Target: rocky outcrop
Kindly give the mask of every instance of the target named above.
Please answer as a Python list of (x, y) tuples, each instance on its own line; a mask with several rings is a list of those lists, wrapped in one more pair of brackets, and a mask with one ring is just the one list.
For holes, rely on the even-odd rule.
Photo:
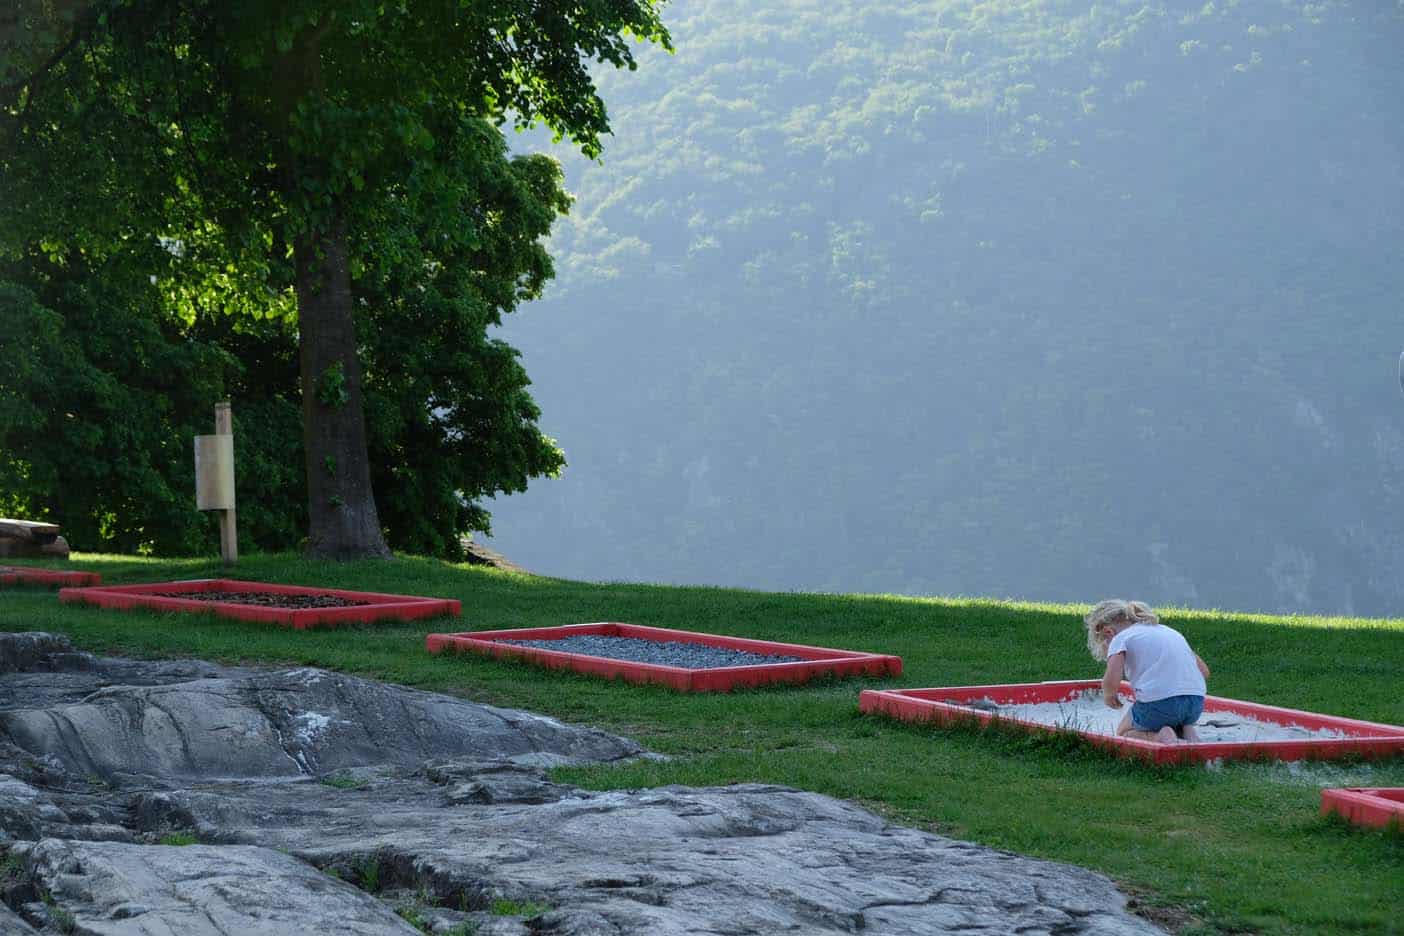
[(418, 931), (382, 902), (353, 886), (337, 880), (292, 857), (270, 849), (248, 846), (171, 846), (49, 840), (15, 846), (10, 855), (25, 863), (47, 899), (25, 908), (33, 918), (58, 929), (97, 936), (151, 936), (168, 933), (189, 936), (285, 936), (289, 934), (323, 934), (341, 936), (414, 936)]
[(630, 741), (536, 716), (312, 669), (257, 671), (186, 662), (151, 663), (93, 658), (43, 634), (0, 637), (0, 833), (7, 846), (0, 892), (25, 923), (0, 915), (0, 930), (110, 934), (348, 933), (477, 932), (480, 936), (540, 934), (1002, 933), (1147, 934), (1160, 931), (1124, 911), (1124, 899), (1106, 878), (1081, 869), (1021, 857), (893, 825), (846, 802), (780, 787), (753, 785), (593, 793), (550, 782), (544, 769), (557, 764), (615, 760), (643, 753)]
[(433, 757), (476, 756), (491, 758), (547, 753), (560, 760), (608, 760), (639, 753), (636, 745), (601, 733), (570, 728), (550, 719), (312, 669), (301, 669), (153, 685), (102, 687), (69, 704), (49, 704), (43, 708), (0, 711), (0, 736), (24, 751), (77, 776), (96, 777), (109, 784), (127, 786), (156, 782), (296, 778), (371, 764), (416, 766)]
[(22, 917), (10, 910), (8, 906), (0, 903), (0, 934), (7, 936), (25, 936), (36, 932)]

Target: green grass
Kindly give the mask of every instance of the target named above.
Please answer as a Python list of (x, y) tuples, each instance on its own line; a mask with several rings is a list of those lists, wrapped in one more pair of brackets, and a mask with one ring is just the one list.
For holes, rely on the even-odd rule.
[(0, 889), (23, 876), (25, 867), (23, 861), (19, 856), (12, 853), (6, 852), (0, 858)]
[[(855, 800), (899, 822), (1027, 854), (1092, 867), (1115, 878), (1156, 919), (1187, 932), (1401, 933), (1398, 909), (1404, 901), (1404, 841), (1400, 836), (1343, 826), (1318, 817), (1320, 787), (1346, 785), (1404, 786), (1404, 760), (1339, 764), (1231, 764), (1219, 769), (1145, 767), (1087, 749), (1002, 734), (914, 727), (857, 714), (856, 692), (866, 686), (938, 686), (1100, 676), (1081, 635), (1081, 608), (991, 601), (768, 593), (716, 589), (582, 583), (514, 575), (411, 558), (389, 563), (322, 564), (282, 555), (241, 558), (239, 578), (460, 598), (463, 618), (305, 632), (199, 617), (60, 606), (49, 592), (17, 588), (0, 593), (0, 628), (66, 632), (81, 648), (140, 656), (195, 656), (216, 660), (315, 665), (535, 711), (624, 733), (675, 760), (558, 771), (559, 778), (598, 790), (667, 784), (779, 783)], [(901, 654), (906, 664), (901, 679), (831, 681), (800, 689), (761, 689), (722, 695), (681, 694), (470, 657), (424, 654), (423, 637), (430, 631), (534, 626), (611, 620)], [(1165, 614), (1213, 667), (1213, 694), (1404, 725), (1404, 621), (1245, 615), (1169, 609)], [(110, 584), (222, 575), (218, 562), (83, 555), (70, 565), (99, 571)]]
[(507, 898), (498, 898), (493, 900), (488, 910), (494, 916), (509, 916), (536, 917), (553, 909), (549, 905), (533, 901), (515, 900)]
[(73, 913), (58, 906), (49, 892), (41, 892), (41, 899), (46, 906), (49, 920), (58, 931), (66, 936), (76, 931), (76, 919)]
[(357, 885), (362, 889), (370, 893), (375, 894), (381, 890), (380, 861), (379, 856), (372, 854), (363, 857), (355, 866), (357, 877)]
[(426, 933), (430, 932), (429, 925), (422, 913), (418, 908), (411, 906), (397, 907), (395, 911), (402, 919), (422, 932)]
[(194, 833), (186, 831), (177, 831), (166, 834), (159, 839), (159, 844), (169, 846), (176, 846), (180, 847), (198, 844), (198, 838)]
[(333, 774), (321, 778), (320, 782), (325, 785), (339, 789), (354, 790), (363, 788), (369, 784), (369, 779), (348, 774)]

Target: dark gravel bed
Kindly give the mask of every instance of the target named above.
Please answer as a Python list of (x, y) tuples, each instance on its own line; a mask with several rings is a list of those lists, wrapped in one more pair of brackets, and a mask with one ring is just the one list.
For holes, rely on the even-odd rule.
[(591, 635), (578, 635), (559, 639), (537, 640), (497, 640), (501, 643), (641, 663), (696, 669), (759, 665), (804, 661), (801, 657), (755, 653), (677, 641), (657, 641), (638, 638)]
[(203, 591), (191, 592), (152, 593), (157, 596), (211, 602), (223, 602), (264, 607), (295, 609), (352, 607), (365, 605), (369, 602), (348, 599), (327, 594), (295, 595), (258, 592)]

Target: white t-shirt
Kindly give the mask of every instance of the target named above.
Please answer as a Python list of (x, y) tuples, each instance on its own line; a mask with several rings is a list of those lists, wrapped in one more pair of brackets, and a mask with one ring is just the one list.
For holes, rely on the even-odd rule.
[(1150, 702), (1181, 695), (1205, 695), (1206, 683), (1196, 664), (1195, 656), (1184, 637), (1177, 631), (1163, 624), (1134, 624), (1116, 633), (1108, 644), (1108, 658), (1120, 652), (1125, 652), (1125, 678), (1131, 683), (1137, 701)]

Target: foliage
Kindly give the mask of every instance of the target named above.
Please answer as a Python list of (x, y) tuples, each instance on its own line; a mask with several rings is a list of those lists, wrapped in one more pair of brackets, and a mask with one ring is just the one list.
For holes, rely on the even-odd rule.
[(322, 777), (320, 783), (338, 789), (353, 790), (364, 788), (369, 783), (368, 779), (349, 774), (335, 774)]
[[(70, 542), (79, 548), (108, 548), (173, 555), (212, 552), (217, 541), (212, 518), (194, 510), (193, 436), (211, 432), (214, 402), (233, 396), (240, 535), (246, 550), (286, 548), (304, 535), (306, 504), (300, 461), (300, 421), (295, 378), (296, 348), (285, 324), (221, 318), (186, 324), (166, 310), (155, 287), (140, 280), (141, 264), (111, 261), (96, 271), (79, 264), (0, 267), (0, 356), (13, 363), (0, 376), (0, 513), (60, 521)], [(41, 294), (19, 282), (26, 273)]]
[(419, 909), (413, 906), (402, 906), (395, 909), (396, 913), (409, 924), (422, 932), (427, 933), (431, 932), (428, 923)]
[[(879, 683), (857, 680), (719, 694), (688, 694), (469, 656), (436, 656), (423, 653), (424, 634), (455, 626), (442, 619), (338, 631), (334, 640), (307, 642), (305, 634), (214, 618), (194, 627), (154, 627), (160, 616), (62, 605), (41, 589), (13, 589), (4, 598), (11, 626), (68, 634), (79, 647), (106, 652), (319, 666), (531, 711), (624, 734), (669, 759), (564, 769), (554, 779), (595, 789), (635, 789), (671, 784), (775, 783), (853, 800), (897, 823), (1098, 870), (1141, 899), (1174, 904), (1222, 931), (1292, 934), (1389, 931), (1401, 899), (1404, 839), (1330, 825), (1318, 817), (1321, 786), (1404, 786), (1404, 759), (1351, 763), (1229, 764), (1220, 769), (1153, 769), (1097, 753), (990, 732), (932, 731), (858, 714), (855, 693)], [(943, 686), (1097, 677), (1100, 671), (1087, 654), (1080, 618), (1088, 607), (587, 583), (515, 575), (409, 557), (393, 564), (311, 562), (286, 554), (249, 557), (242, 574), (261, 580), (459, 598), (481, 628), (523, 627), (612, 618), (754, 638), (895, 653), (904, 659), (903, 686)], [(1404, 724), (1398, 674), (1404, 663), (1404, 621), (1238, 615), (1176, 610), (1166, 615), (1213, 667), (1214, 694), (1392, 724)], [(218, 575), (218, 559), (162, 561), (125, 556), (83, 556), (80, 563), (114, 584)], [(991, 790), (1012, 790), (1019, 796), (991, 797)]]
[(547, 904), (531, 900), (504, 898), (500, 897), (493, 899), (487, 911), (496, 916), (510, 916), (535, 917), (550, 911), (551, 907)]
[[(653, 0), (573, 6), (502, 0), (470, 4), (409, 3), (389, 6), (368, 0), (227, 4), (210, 0), (109, 0), (55, 5), (25, 0), (15, 16), (27, 29), (0, 44), (0, 199), (15, 206), (0, 248), (25, 266), (39, 251), (58, 265), (120, 263), (155, 280), (166, 312), (190, 324), (223, 312), (270, 320), (298, 314), (308, 501), (314, 547), (336, 554), (383, 553), (369, 482), (355, 331), (367, 328), (368, 302), (398, 302), (399, 296), (352, 287), (370, 269), (396, 289), (434, 288), (433, 313), (458, 303), (489, 303), (445, 330), (463, 335), (538, 293), (551, 268), (534, 241), (566, 205), (555, 170), (544, 160), (523, 160), (512, 170), (493, 167), (505, 157), (493, 122), (544, 123), (594, 157), (609, 125), (586, 60), (633, 68), (632, 38), (668, 43)], [(537, 433), (525, 378), (505, 345), (481, 343), (487, 374), (444, 392), (451, 419), (507, 436), (474, 440), (508, 467), (480, 463), (431, 480), (436, 503), (457, 473), (469, 476), (466, 497), (523, 486), (527, 477), (559, 467), (560, 453)], [(503, 409), (457, 414), (476, 391), (507, 393)], [(465, 503), (450, 513), (455, 535), (487, 514)], [(440, 206), (430, 225), (395, 203), (400, 200)], [(481, 181), (444, 154), (467, 155), (471, 138)], [(132, 244), (145, 245), (142, 270), (127, 257)], [(477, 262), (492, 265), (452, 270), (439, 265)], [(413, 516), (402, 502), (391, 511)]]
[(160, 838), (159, 844), (167, 846), (173, 846), (180, 847), (192, 845), (199, 843), (199, 839), (194, 833), (187, 831), (178, 831), (166, 834)]
[(356, 862), (354, 868), (357, 878), (357, 886), (369, 893), (375, 894), (379, 892), (382, 886), (380, 857), (376, 854), (372, 853), (364, 856)]
[(378, 236), (355, 250), (367, 259), (358, 286), (369, 302), (362, 323), (366, 405), (376, 489), (392, 546), (459, 559), (463, 531), (489, 529), (481, 497), (525, 489), (529, 477), (557, 474), (565, 462), (559, 449), (535, 427), (539, 412), (526, 387), (530, 384), (513, 348), (488, 334), (517, 303), (537, 297), (553, 270), (541, 242), (556, 215), (568, 207), (557, 164), (541, 156), (508, 159), (501, 135), (482, 121), (466, 120), (436, 128), (436, 150), (421, 159), (421, 171), (385, 199), (363, 229)]
[[(306, 510), (295, 336), (289, 322), (203, 316), (190, 325), (160, 313), (160, 299), (148, 285), (128, 300), (108, 277), (87, 276), (75, 284), (71, 268), (49, 284), (47, 308), (30, 289), (0, 283), (0, 355), (15, 364), (0, 374), (0, 510), (6, 515), (55, 518), (80, 548), (111, 548), (174, 555), (212, 551), (216, 540), (210, 519), (193, 510), (192, 436), (210, 432), (213, 403), (224, 396), (233, 400), (239, 534), (246, 549), (287, 549), (305, 536)], [(374, 458), (389, 542), (396, 548), (460, 558), (464, 533), (489, 527), (480, 498), (504, 490), (521, 490), (532, 475), (554, 473), (563, 463), (558, 449), (534, 427), (538, 414), (514, 350), (485, 333), (503, 311), (480, 293), (461, 300), (442, 289), (415, 292), (411, 301), (390, 297), (366, 316), (365, 353), (372, 363), (367, 398)], [(494, 270), (513, 270), (500, 251)]]
[(0, 358), (8, 362), (0, 375), (0, 507), (28, 517), (60, 519), (71, 542), (111, 548), (179, 553), (199, 550), (209, 535), (207, 519), (193, 510), (192, 438), (209, 416), (235, 363), (214, 344), (185, 340), (170, 322), (136, 309), (148, 290), (122, 283), (117, 276), (75, 276), (73, 271), (52, 270), (41, 295), (0, 275)]
[[(344, 365), (338, 360), (325, 369), (318, 378), (317, 395), (318, 400), (326, 406), (335, 408), (346, 405), (349, 400), (349, 394), (346, 389), (346, 375)], [(329, 455), (324, 458), (324, 464), (335, 464), (334, 456)]]
[(67, 936), (76, 932), (77, 923), (74, 914), (66, 909), (59, 906), (50, 892), (41, 888), (40, 895), (49, 922), (53, 924), (57, 931)]
[(22, 879), (25, 873), (25, 863), (20, 856), (12, 852), (6, 851), (0, 858), (0, 886), (7, 887), (18, 880)]

